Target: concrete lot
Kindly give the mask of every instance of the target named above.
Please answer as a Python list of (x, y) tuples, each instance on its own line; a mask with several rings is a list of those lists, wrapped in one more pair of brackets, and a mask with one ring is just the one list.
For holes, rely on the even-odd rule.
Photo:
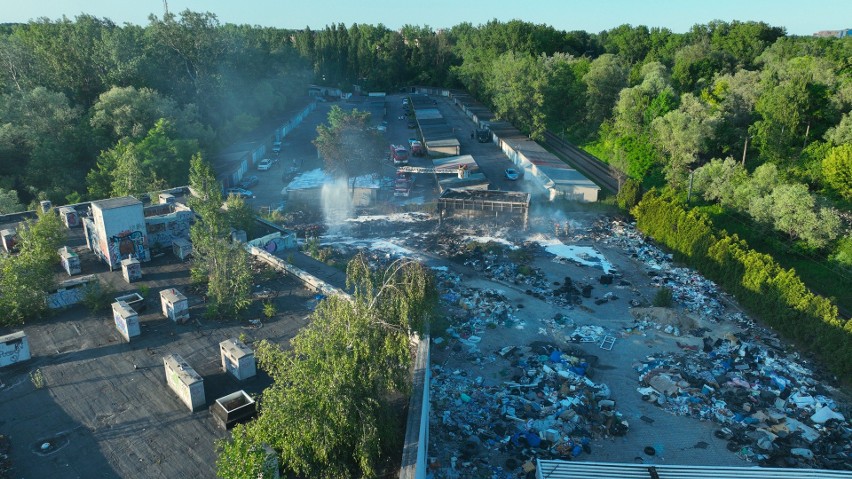
[[(283, 345), (306, 323), (308, 301), (314, 296), (294, 280), (278, 276), (258, 287), (281, 293), (275, 301), (279, 314), (259, 328), (238, 320), (204, 320), (202, 298), (190, 289), (188, 265), (168, 255), (143, 263), (143, 281), (127, 285), (119, 272), (110, 272), (80, 248), (84, 274), (96, 272), (104, 280), (123, 292), (138, 292), (142, 286), (150, 288), (145, 309), (140, 314), (141, 335), (126, 343), (116, 330), (110, 312), (91, 314), (80, 305), (20, 328), (3, 328), (2, 333), (23, 329), (30, 339), (32, 360), (0, 370), (0, 403), (3, 409), (0, 431), (12, 440), (11, 458), (15, 477), (37, 478), (190, 477), (215, 477), (215, 441), (227, 435), (216, 426), (206, 406), (192, 414), (166, 385), (162, 356), (179, 353), (204, 379), (206, 402), (208, 406), (217, 398), (240, 389), (255, 395), (271, 382), (264, 373), (241, 383), (221, 371), (218, 342), (245, 334), (247, 343), (266, 338)], [(159, 290), (175, 286), (189, 298), (192, 319), (187, 324), (176, 324), (160, 315)], [(43, 388), (36, 388), (30, 374), (38, 370), (43, 378)], [(52, 444), (47, 455), (39, 452), (44, 442)], [(260, 318), (259, 305), (255, 305), (249, 317)]]

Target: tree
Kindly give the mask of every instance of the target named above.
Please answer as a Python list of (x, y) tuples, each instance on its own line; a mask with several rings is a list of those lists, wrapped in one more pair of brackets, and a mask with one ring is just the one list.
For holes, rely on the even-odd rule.
[(79, 167), (80, 125), (81, 110), (71, 105), (65, 95), (39, 87), (30, 91), (16, 92), (0, 97), (0, 175), (10, 175), (16, 183), (28, 185), (29, 191), (19, 191), (29, 197), (34, 197), (43, 191), (53, 202), (60, 203), (65, 196), (81, 186), (84, 173)]
[(173, 100), (149, 88), (129, 87), (114, 87), (100, 95), (97, 102), (93, 105), (90, 123), (94, 131), (105, 138), (106, 147), (122, 139), (141, 140), (163, 120), (167, 120), (175, 138), (194, 139), (204, 145), (212, 140), (212, 131), (200, 123), (195, 105), (190, 104), (182, 108)]
[(226, 221), (234, 229), (245, 231), (250, 239), (254, 236), (252, 234), (255, 229), (256, 221), (256, 215), (254, 210), (247, 204), (243, 198), (235, 195), (229, 195), (225, 201)]
[(822, 163), (823, 175), (827, 184), (836, 191), (842, 197), (848, 200), (852, 200), (852, 143), (847, 143), (830, 149)]
[(7, 190), (0, 188), (0, 214), (8, 214), (23, 211), (24, 207), (19, 201), (17, 191), (13, 190)]
[(101, 153), (95, 168), (88, 173), (87, 179), (90, 196), (97, 198), (132, 195), (163, 189), (167, 187), (185, 185), (187, 181), (187, 172), (191, 156), (198, 152), (198, 145), (196, 140), (177, 140), (172, 138), (173, 133), (171, 125), (167, 120), (159, 119), (143, 138), (136, 139), (126, 138), (122, 139), (112, 148)]
[(192, 158), (190, 168), (190, 187), (193, 193), (188, 205), (201, 217), (190, 227), (190, 236), (193, 243), (193, 262), (192, 277), (200, 281), (206, 281), (209, 304), (208, 313), (212, 316), (218, 317), (237, 314), (249, 306), (252, 280), (249, 256), (240, 243), (231, 243), (227, 237), (230, 233), (229, 217), (222, 209), (222, 190), (211, 167), (197, 154)]
[(387, 456), (395, 431), (397, 414), (390, 400), (395, 393), (408, 393), (410, 363), (409, 334), (418, 330), (431, 315), (438, 298), (432, 274), (421, 265), (410, 261), (396, 262), (378, 272), (372, 271), (366, 259), (360, 256), (352, 260), (347, 269), (347, 281), (354, 294), (350, 300), (334, 295), (320, 302), (308, 325), (291, 341), (291, 350), (285, 351), (265, 340), (257, 345), (256, 352), (260, 365), (273, 379), (273, 385), (264, 391), (262, 399), (264, 406), (257, 420), (236, 431), (234, 440), (220, 444), (219, 476), (230, 478), (228, 464), (252, 464), (257, 468), (259, 446), (266, 442), (278, 452), (284, 469), (302, 476), (319, 478), (374, 477), (381, 460)]
[(707, 164), (695, 170), (694, 175), (694, 189), (702, 194), (706, 200), (719, 202), (723, 207), (737, 207), (737, 189), (750, 180), (744, 167), (730, 157), (724, 160), (714, 159)]
[(546, 128), (543, 109), (544, 99), (541, 93), (541, 87), (543, 80), (543, 72), (539, 61), (535, 58), (528, 55), (518, 54), (510, 51), (498, 57), (492, 64), (492, 73), (486, 81), (486, 85), (491, 94), (491, 100), (494, 107), (494, 112), (498, 117), (507, 119), (532, 137), (537, 139), (541, 137)]
[(317, 127), (317, 137), (313, 142), (324, 160), (326, 170), (333, 175), (349, 178), (374, 171), (383, 156), (383, 143), (381, 135), (375, 130), (368, 128), (371, 113), (354, 109), (348, 112), (336, 105), (331, 108), (328, 117), (328, 124), (322, 124)]
[(587, 74), (582, 78), (587, 87), (587, 118), (594, 126), (599, 125), (610, 115), (621, 90), (626, 86), (628, 69), (618, 56), (610, 54), (604, 54), (592, 61)]
[(668, 160), (665, 170), (667, 179), (672, 186), (679, 187), (683, 186), (689, 169), (694, 162), (698, 160), (699, 154), (706, 152), (718, 121), (718, 115), (713, 113), (708, 107), (691, 94), (683, 94), (680, 107), (653, 121), (652, 125), (654, 133), (653, 140), (660, 149), (668, 154)]
[(57, 250), (65, 240), (65, 230), (58, 216), (53, 211), (43, 212), (37, 211), (37, 219), (24, 221), (18, 228), (19, 245), (19, 253), (15, 255), (0, 255), (0, 311), (4, 312), (0, 320), (0, 324), (7, 325), (21, 324), (28, 319), (38, 317), (47, 310), (47, 294), (56, 283), (53, 271), (59, 260)]
[(852, 143), (852, 112), (843, 115), (838, 125), (827, 130), (825, 135), (825, 139), (835, 146), (842, 145), (848, 143)]
[(792, 240), (802, 239), (813, 248), (821, 248), (826, 246), (828, 242), (836, 238), (840, 229), (840, 220), (836, 213), (826, 208), (816, 208), (814, 197), (808, 191), (805, 184), (782, 184), (775, 187), (769, 195), (751, 200), (749, 212), (756, 220), (771, 224), (776, 229), (786, 234)]

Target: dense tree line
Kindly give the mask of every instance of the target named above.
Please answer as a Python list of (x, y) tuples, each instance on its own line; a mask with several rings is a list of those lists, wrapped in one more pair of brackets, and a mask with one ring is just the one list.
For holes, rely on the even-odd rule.
[(569, 32), (521, 21), (462, 24), (443, 30), (407, 25), (395, 31), (382, 25), (334, 24), (319, 30), (292, 30), (223, 24), (212, 14), (186, 11), (179, 15), (151, 16), (146, 26), (122, 25), (87, 15), (0, 27), (0, 207), (4, 212), (43, 197), (59, 203), (90, 197), (134, 193), (187, 182), (190, 157), (198, 151), (207, 156), (244, 134), (302, 94), (309, 81), (354, 90), (392, 90), (412, 83), (465, 89), (536, 139), (547, 129), (578, 142), (647, 188), (664, 185), (684, 193), (693, 175), (723, 165), (740, 164), (739, 169), (713, 181), (715, 191), (747, 191), (768, 164), (774, 168), (773, 192), (737, 200), (700, 188), (700, 199), (774, 230), (798, 249), (832, 261), (835, 266), (852, 269), (852, 243), (848, 223), (839, 222), (852, 202), (852, 62), (852, 39), (790, 37), (783, 29), (760, 22), (711, 22), (681, 34), (662, 28), (625, 25), (598, 33)]
[(310, 62), (301, 55), (290, 31), (220, 23), (213, 14), (185, 11), (179, 15), (151, 16), (147, 26), (122, 25), (88, 15), (54, 21), (45, 19), (0, 27), (0, 194), (14, 191), (23, 204), (43, 197), (60, 204), (81, 199), (142, 192), (165, 186), (187, 184), (190, 158), (201, 150), (206, 156), (229, 144), (302, 96), (312, 76)]
[(735, 235), (715, 231), (713, 225), (705, 215), (689, 209), (671, 195), (661, 194), (652, 189), (633, 210), (639, 229), (673, 250), (679, 258), (718, 283), (761, 320), (819, 355), (823, 363), (840, 377), (848, 378), (852, 371), (852, 319), (846, 320), (839, 316), (837, 308), (827, 299), (812, 293), (792, 270), (782, 268), (772, 257), (755, 251)]

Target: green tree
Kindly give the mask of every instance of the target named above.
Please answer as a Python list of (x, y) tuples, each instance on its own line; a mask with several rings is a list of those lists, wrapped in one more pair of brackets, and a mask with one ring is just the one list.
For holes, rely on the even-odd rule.
[(694, 191), (701, 193), (706, 200), (719, 202), (723, 207), (738, 207), (737, 190), (745, 183), (749, 181), (748, 173), (740, 164), (731, 158), (724, 159), (726, 160), (714, 159), (694, 171)]
[(852, 143), (847, 143), (830, 149), (822, 163), (822, 170), (826, 183), (838, 193), (842, 197), (848, 200), (852, 200)]
[(641, 184), (637, 181), (629, 177), (622, 185), (616, 196), (618, 207), (629, 212), (640, 201), (642, 196), (641, 191)]
[(229, 226), (235, 229), (245, 231), (249, 238), (254, 238), (253, 233), (255, 229), (256, 221), (256, 215), (254, 210), (247, 204), (243, 198), (235, 195), (229, 195), (225, 202), (226, 220)]
[(587, 120), (594, 125), (600, 125), (605, 118), (609, 117), (621, 91), (627, 84), (627, 67), (618, 56), (610, 54), (604, 54), (592, 61), (583, 79), (586, 84), (587, 96)]
[(672, 186), (679, 187), (684, 186), (688, 171), (693, 163), (698, 160), (700, 154), (706, 152), (718, 121), (718, 115), (713, 113), (708, 107), (691, 94), (683, 94), (680, 107), (653, 121), (654, 141), (659, 148), (668, 154), (668, 161), (665, 168), (667, 179)]
[(0, 97), (0, 175), (12, 177), (15, 183), (28, 185), (29, 190), (19, 192), (33, 198), (43, 191), (57, 205), (70, 193), (81, 186), (84, 173), (79, 167), (80, 125), (81, 110), (71, 105), (65, 95), (39, 87), (30, 91), (16, 92)]
[(351, 177), (374, 171), (383, 157), (384, 145), (381, 135), (375, 130), (369, 128), (370, 112), (356, 110), (346, 111), (336, 105), (331, 108), (328, 117), (328, 124), (322, 124), (317, 127), (317, 137), (313, 142), (324, 160), (325, 167), (328, 172), (336, 176)]
[(264, 406), (257, 420), (238, 430), (233, 441), (220, 443), (219, 476), (231, 477), (228, 464), (258, 464), (258, 447), (265, 442), (278, 452), (284, 469), (299, 475), (321, 478), (374, 477), (381, 461), (388, 456), (397, 425), (398, 411), (394, 411), (391, 401), (392, 395), (409, 391), (409, 369), (411, 362), (408, 336), (429, 319), (438, 296), (431, 273), (421, 265), (408, 261), (397, 262), (380, 272), (372, 271), (364, 257), (355, 257), (347, 268), (347, 280), (355, 295), (350, 300), (335, 295), (320, 302), (309, 323), (291, 342), (291, 350), (283, 351), (277, 346), (265, 341), (257, 345), (256, 352), (260, 365), (273, 379), (273, 385), (264, 391), (262, 399)]
[(197, 110), (194, 105), (190, 104), (183, 108), (179, 107), (175, 101), (149, 88), (114, 87), (100, 95), (97, 102), (93, 105), (90, 123), (94, 131), (105, 138), (108, 146), (122, 139), (140, 140), (150, 133), (163, 119), (167, 120), (174, 132), (176, 138), (194, 139), (203, 144), (208, 144), (212, 138), (211, 130), (200, 123)]
[(17, 191), (13, 190), (7, 190), (0, 188), (0, 214), (8, 214), (23, 211), (24, 207), (19, 201)]
[(58, 216), (53, 211), (43, 212), (38, 211), (36, 220), (26, 220), (18, 227), (19, 253), (15, 255), (0, 255), (0, 309), (4, 312), (0, 320), (0, 324), (7, 325), (21, 324), (28, 319), (39, 317), (47, 311), (47, 293), (55, 286), (56, 282), (53, 271), (59, 262), (58, 249), (65, 240), (65, 230)]
[(192, 158), (190, 168), (190, 187), (193, 194), (188, 203), (200, 218), (190, 228), (194, 257), (192, 273), (193, 278), (206, 281), (209, 304), (208, 313), (216, 317), (236, 315), (249, 306), (252, 280), (250, 257), (241, 244), (231, 243), (228, 238), (231, 226), (226, 212), (222, 210), (222, 190), (211, 167), (197, 154)]

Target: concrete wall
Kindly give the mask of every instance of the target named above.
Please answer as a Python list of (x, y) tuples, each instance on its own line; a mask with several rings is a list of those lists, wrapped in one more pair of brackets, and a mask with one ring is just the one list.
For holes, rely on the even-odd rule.
[(121, 259), (125, 259), (131, 255), (144, 262), (150, 260), (150, 253), (148, 247), (147, 232), (141, 203), (132, 205), (107, 209), (101, 209), (93, 205), (93, 222), (97, 239), (98, 249), (92, 251), (113, 268), (119, 267)]
[[(194, 218), (194, 213), (188, 208), (179, 204), (174, 206), (174, 211), (169, 213), (156, 216), (150, 216), (145, 219), (145, 223), (148, 236), (148, 242), (151, 247), (166, 248), (170, 248), (174, 239), (179, 238), (189, 239), (189, 233), (190, 227)], [(167, 210), (172, 211), (171, 206)]]

